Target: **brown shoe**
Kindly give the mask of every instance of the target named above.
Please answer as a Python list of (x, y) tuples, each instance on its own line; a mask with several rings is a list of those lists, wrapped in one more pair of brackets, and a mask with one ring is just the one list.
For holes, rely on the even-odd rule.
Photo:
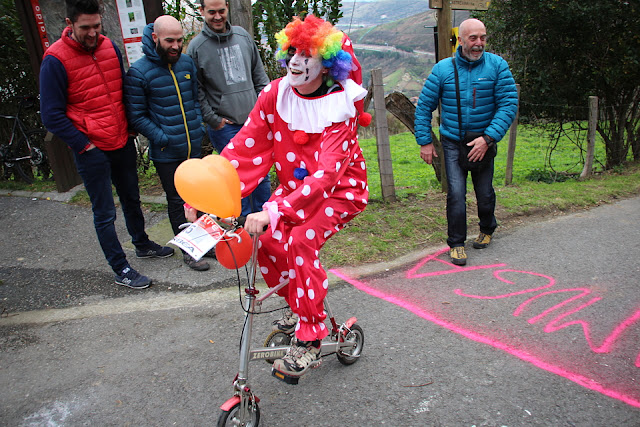
[(476, 239), (474, 240), (472, 246), (476, 249), (482, 249), (488, 247), (491, 241), (492, 237), (492, 235), (487, 234), (480, 232)]
[(209, 269), (210, 267), (209, 263), (203, 260), (197, 261), (189, 255), (185, 253), (183, 255), (183, 260), (186, 265), (192, 269), (198, 271), (205, 271)]
[(450, 257), (453, 264), (456, 265), (461, 266), (466, 264), (467, 258), (464, 247), (463, 246), (460, 246), (456, 247), (450, 248)]
[(210, 258), (217, 259), (216, 256), (215, 247), (213, 248), (203, 255), (203, 258)]

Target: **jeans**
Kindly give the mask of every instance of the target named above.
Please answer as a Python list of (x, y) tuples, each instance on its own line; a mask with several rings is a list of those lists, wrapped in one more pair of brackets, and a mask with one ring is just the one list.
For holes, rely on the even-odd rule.
[[(448, 186), (447, 205), (448, 236), (447, 243), (450, 247), (464, 246), (467, 235), (466, 206), (467, 174), (458, 164), (458, 157), (460, 153), (459, 142), (453, 141), (441, 136), (441, 141), (444, 152), (444, 160)], [(472, 171), (471, 175), (477, 202), (480, 232), (491, 235), (496, 230), (497, 222), (494, 214), (496, 199), (495, 192), (492, 184), (494, 169), (493, 159), (486, 168), (480, 171)]]
[(167, 211), (169, 219), (174, 235), (176, 235), (181, 231), (179, 226), (187, 222), (184, 212), (184, 202), (179, 195), (175, 186), (174, 179), (175, 171), (182, 162), (180, 161), (176, 162), (164, 163), (154, 161), (154, 165), (162, 185), (164, 191), (166, 195), (167, 205)]
[[(262, 205), (269, 200), (271, 193), (271, 185), (268, 173), (264, 179), (254, 190), (250, 195), (242, 199), (241, 203), (242, 207), (242, 216), (246, 216), (251, 213), (262, 211)], [(219, 154), (221, 153), (228, 143), (239, 131), (243, 125), (235, 124), (226, 124), (219, 130), (215, 130), (208, 126), (208, 134), (213, 146)]]
[(76, 165), (92, 204), (95, 228), (99, 242), (108, 263), (116, 274), (120, 274), (123, 269), (129, 265), (117, 235), (115, 226), (116, 210), (112, 190), (113, 183), (119, 198), (127, 229), (132, 238), (132, 242), (136, 248), (142, 250), (149, 249), (151, 245), (149, 238), (144, 229), (145, 223), (144, 217), (141, 209), (136, 164), (136, 153), (133, 141), (131, 137), (124, 148), (112, 151), (105, 151), (95, 148), (82, 154), (74, 153)]

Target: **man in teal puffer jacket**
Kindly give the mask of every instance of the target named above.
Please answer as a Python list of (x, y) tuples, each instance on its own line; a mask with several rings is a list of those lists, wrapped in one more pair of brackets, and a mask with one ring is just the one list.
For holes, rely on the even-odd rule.
[[(458, 72), (462, 123), (459, 122), (453, 61), (449, 58), (443, 59), (435, 65), (422, 90), (415, 114), (415, 138), (421, 147), (420, 156), (426, 163), (431, 164), (437, 153), (432, 144), (431, 131), (432, 113), (441, 101), (440, 139), (443, 147), (448, 189), (447, 200), (448, 242), (452, 263), (465, 266), (467, 258), (464, 248), (467, 233), (466, 210), (466, 194), (467, 172), (460, 167), (457, 159), (461, 154), (460, 142), (466, 132), (477, 132), (483, 134), (466, 144), (472, 148), (467, 158), (472, 161), (480, 161), (490, 147), (502, 139), (515, 118), (518, 106), (518, 98), (515, 83), (506, 61), (497, 55), (484, 51), (487, 36), (484, 24), (476, 19), (467, 19), (459, 27), (459, 47), (455, 56), (455, 62)], [(487, 247), (497, 226), (495, 215), (495, 192), (492, 184), (494, 167), (493, 158), (485, 168), (471, 173), (477, 200), (480, 232), (472, 246), (478, 249)]]
[[(181, 24), (173, 17), (167, 15), (159, 17), (153, 24), (146, 25), (143, 34), (143, 51), (145, 56), (134, 63), (129, 70), (124, 82), (125, 102), (130, 126), (149, 139), (149, 155), (154, 164), (166, 195), (168, 206), (168, 214), (174, 234), (178, 234), (180, 225), (187, 222), (184, 213), (183, 202), (176, 190), (174, 182), (174, 175), (177, 168), (184, 160), (201, 157), (201, 146), (204, 130), (198, 96), (198, 87), (195, 64), (191, 58), (186, 55), (182, 55), (183, 31)], [(209, 264), (205, 261), (196, 261), (185, 253), (183, 257), (185, 263), (194, 270), (203, 271), (209, 269)]]

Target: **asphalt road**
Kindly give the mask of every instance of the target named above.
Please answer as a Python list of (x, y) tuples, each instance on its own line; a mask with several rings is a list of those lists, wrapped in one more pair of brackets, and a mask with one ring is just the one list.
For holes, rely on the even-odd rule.
[[(637, 291), (640, 274), (640, 197), (579, 213), (497, 234), (490, 248), (483, 250), (468, 249), (470, 259), (466, 268), (453, 267), (439, 248), (429, 248), (400, 262), (335, 271), (328, 298), (339, 321), (355, 315), (366, 336), (362, 358), (352, 366), (343, 366), (331, 355), (293, 387), (273, 379), (268, 363), (251, 364), (250, 384), (259, 397), (263, 426), (378, 426), (640, 426), (640, 298)], [(177, 256), (166, 260), (131, 260), (133, 266), (154, 279), (154, 286), (142, 292), (117, 287), (97, 245), (89, 210), (56, 202), (15, 197), (0, 197), (0, 307), (0, 424), (8, 426), (77, 426), (81, 425), (198, 426), (216, 424), (220, 405), (232, 395), (231, 383), (237, 371), (239, 339), (243, 322), (234, 273), (217, 267), (204, 274), (188, 270)], [(169, 227), (162, 213), (148, 217), (149, 232), (158, 242), (165, 238)], [(254, 327), (257, 343), (268, 334), (268, 325), (277, 312), (259, 316)], [(276, 299), (264, 305), (265, 311), (282, 306)]]

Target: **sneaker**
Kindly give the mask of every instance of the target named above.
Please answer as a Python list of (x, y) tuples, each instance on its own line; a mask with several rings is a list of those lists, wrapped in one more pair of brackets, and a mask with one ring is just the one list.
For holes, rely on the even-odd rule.
[(152, 281), (147, 277), (139, 273), (131, 267), (127, 267), (122, 270), (121, 274), (116, 274), (115, 279), (116, 284), (124, 286), (135, 289), (143, 289), (149, 287)]
[(166, 246), (161, 246), (156, 243), (152, 242), (149, 248), (144, 250), (136, 249), (136, 256), (139, 258), (164, 258), (172, 256), (174, 253), (174, 249), (170, 247)]
[(488, 247), (491, 241), (492, 237), (492, 235), (487, 234), (480, 232), (476, 239), (473, 242), (473, 247), (477, 249), (482, 249)]
[(192, 269), (196, 271), (205, 271), (209, 269), (210, 267), (209, 263), (203, 260), (197, 261), (189, 255), (187, 253), (183, 253), (183, 260), (186, 265)]
[(272, 330), (282, 332), (286, 334), (292, 334), (299, 319), (299, 317), (289, 309), (284, 310), (282, 319), (277, 320), (272, 322)]
[(301, 377), (309, 368), (317, 365), (320, 358), (320, 341), (312, 342), (299, 341), (295, 340), (287, 352), (282, 358), (275, 360), (272, 369), (272, 374), (279, 378), (278, 373), (285, 376), (294, 377)]
[(453, 264), (458, 265), (465, 265), (467, 260), (467, 256), (465, 252), (465, 250), (463, 246), (457, 246), (459, 247), (454, 247), (450, 248), (450, 257)]

